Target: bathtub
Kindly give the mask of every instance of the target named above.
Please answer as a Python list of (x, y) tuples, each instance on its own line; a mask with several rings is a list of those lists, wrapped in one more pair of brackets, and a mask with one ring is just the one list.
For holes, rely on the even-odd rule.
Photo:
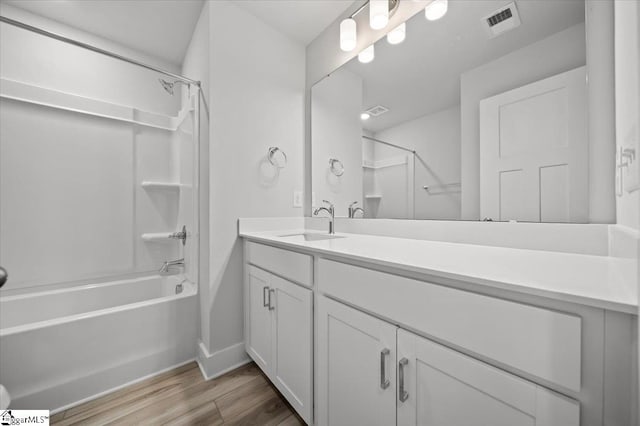
[(56, 412), (154, 374), (192, 360), (196, 357), (197, 337), (197, 289), (194, 283), (185, 280), (179, 293), (176, 288), (185, 278), (179, 275), (167, 276), (154, 275), (146, 277), (56, 290), (35, 292), (12, 296), (0, 296), (0, 383), (6, 387), (12, 398), (11, 408), (48, 409)]

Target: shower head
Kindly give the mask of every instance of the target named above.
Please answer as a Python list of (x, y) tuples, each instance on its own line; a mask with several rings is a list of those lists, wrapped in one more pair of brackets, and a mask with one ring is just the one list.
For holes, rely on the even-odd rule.
[(174, 95), (174, 86), (176, 82), (170, 82), (165, 80), (161, 78), (158, 79), (164, 90), (170, 94), (170, 95)]
[(182, 84), (186, 86), (188, 90), (188, 96), (190, 96), (190, 92), (191, 84), (181, 80), (169, 81), (159, 78), (158, 80), (163, 88), (166, 92), (173, 96), (174, 94), (174, 89), (176, 84)]

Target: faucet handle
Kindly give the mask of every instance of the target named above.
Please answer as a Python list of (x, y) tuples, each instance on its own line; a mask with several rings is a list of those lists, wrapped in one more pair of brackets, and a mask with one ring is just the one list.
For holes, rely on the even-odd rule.
[(358, 201), (356, 201), (352, 202), (350, 205), (349, 203), (349, 208), (351, 208), (355, 205), (358, 204)]

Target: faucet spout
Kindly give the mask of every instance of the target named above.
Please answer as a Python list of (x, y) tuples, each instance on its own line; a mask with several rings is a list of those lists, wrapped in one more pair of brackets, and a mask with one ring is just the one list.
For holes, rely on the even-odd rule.
[(179, 266), (184, 267), (185, 265), (184, 258), (183, 258), (171, 261), (165, 261), (163, 265), (159, 270), (161, 273), (165, 273), (169, 271), (170, 267), (175, 266)]
[(335, 232), (334, 226), (335, 218), (335, 209), (333, 204), (328, 201), (324, 200), (322, 201), (327, 204), (328, 204), (328, 207), (320, 207), (316, 209), (315, 208), (314, 215), (318, 216), (317, 215), (322, 211), (328, 212), (330, 221), (329, 222), (329, 234), (334, 234)]

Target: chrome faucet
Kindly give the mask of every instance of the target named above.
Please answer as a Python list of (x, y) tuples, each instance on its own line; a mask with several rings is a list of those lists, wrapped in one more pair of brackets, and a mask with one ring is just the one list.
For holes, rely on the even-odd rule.
[(325, 211), (330, 215), (329, 228), (329, 234), (333, 234), (335, 233), (334, 226), (335, 216), (335, 212), (334, 205), (328, 201), (327, 200), (323, 200), (323, 202), (329, 205), (329, 207), (320, 207), (316, 209), (315, 208), (314, 215), (318, 215), (320, 211)]
[(180, 266), (184, 267), (185, 265), (184, 258), (183, 258), (171, 261), (165, 261), (163, 265), (160, 269), (159, 272), (164, 273), (168, 272), (170, 267), (175, 266)]
[(355, 201), (349, 205), (348, 210), (348, 217), (351, 218), (355, 218), (355, 216), (358, 211), (361, 212), (363, 217), (364, 217), (364, 211), (362, 208), (358, 207), (354, 207), (357, 203), (358, 205), (358, 201)]

